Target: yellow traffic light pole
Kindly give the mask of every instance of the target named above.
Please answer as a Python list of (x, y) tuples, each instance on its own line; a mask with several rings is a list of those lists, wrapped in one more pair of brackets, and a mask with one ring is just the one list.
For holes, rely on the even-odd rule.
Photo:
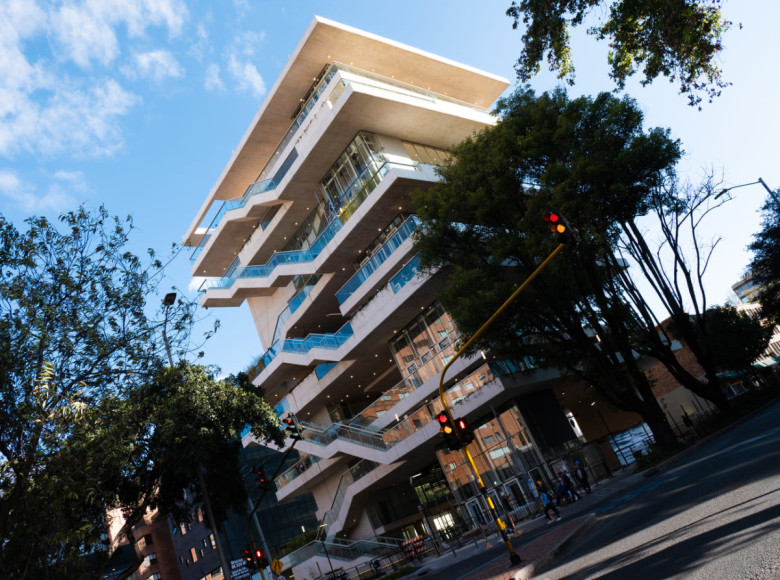
[(440, 375), (439, 392), (440, 398), (453, 429), (461, 445), (461, 450), (464, 454), (477, 480), (480, 491), (490, 509), (492, 515), (510, 555), (510, 561), (514, 566), (522, 560), (515, 551), (506, 531), (507, 526), (501, 519), (491, 498), (487, 493), (486, 488), (467, 446), (463, 442), (460, 432), (456, 427), (453, 415), (444, 397), (444, 378), (447, 370), (495, 320), (519, 295), (538, 275), (564, 247), (565, 243), (560, 243), (553, 251), (537, 268), (512, 294), (504, 303), (473, 335), (444, 367)]

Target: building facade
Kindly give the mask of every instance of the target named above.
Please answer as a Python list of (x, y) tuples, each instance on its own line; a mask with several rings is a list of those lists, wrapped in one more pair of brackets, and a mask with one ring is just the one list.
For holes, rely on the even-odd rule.
[[(447, 162), (447, 148), (496, 122), (489, 109), (510, 84), (506, 79), (319, 17), (312, 21), (183, 239), (192, 249), (192, 275), (205, 278), (200, 301), (205, 308), (248, 304), (264, 352), (254, 380), (280, 415), (293, 414), (305, 429), (305, 439), (296, 445), (302, 457), (275, 481), (280, 499), (313, 493), (323, 538), (339, 541), (338, 558), (345, 558), (353, 541), (356, 561), (367, 557), (359, 544), (382, 543), (387, 535), (398, 538), (482, 523), (486, 509), (461, 458), (442, 449), (435, 416), (443, 410), (438, 391), (441, 369), (455, 356), (459, 329), (436, 299), (446, 271), (420, 272), (411, 240), (417, 226), (412, 192), (430, 187), (438, 178), (436, 167)], [(549, 464), (561, 456), (584, 452), (576, 428), (554, 394), (567, 386), (556, 371), (533, 368), (524, 361), (496, 361), (489, 353), (456, 359), (444, 379), (445, 397), (455, 414), (478, 428), (472, 451), (497, 503), (507, 515), (527, 513), (535, 504), (533, 480), (554, 477)], [(315, 545), (288, 559), (299, 577), (314, 577), (329, 564)], [(251, 433), (244, 438), (245, 447), (259, 444)]]

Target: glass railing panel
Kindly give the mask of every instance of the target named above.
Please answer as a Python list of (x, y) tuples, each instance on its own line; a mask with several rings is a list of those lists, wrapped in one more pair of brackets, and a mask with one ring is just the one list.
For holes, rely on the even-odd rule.
[[(278, 156), (294, 138), (308, 116), (312, 112), (338, 71), (337, 66), (332, 66), (316, 90), (310, 97), (309, 101), (297, 116), (269, 159), (269, 161), (260, 173), (260, 175), (270, 174), (274, 164), (278, 162)], [(225, 201), (208, 228), (209, 232), (215, 229), (227, 212), (245, 206), (253, 196), (275, 189), (278, 183), (286, 174), (286, 170), (276, 174), (273, 179), (260, 179), (250, 185), (241, 197)], [(322, 100), (334, 104), (345, 88), (345, 83), (339, 82), (328, 94), (327, 98)], [(209, 239), (203, 238), (189, 259), (194, 262)]]
[(300, 306), (311, 292), (315, 285), (314, 283), (303, 287), (289, 302), (287, 307), (282, 311), (278, 317), (272, 341), (274, 343), (281, 338), (282, 329), (284, 324)]
[[(443, 405), (438, 397), (428, 404), (421, 406), (392, 428), (380, 434), (366, 430), (336, 423), (325, 428), (306, 422), (300, 422), (304, 427), (304, 439), (325, 446), (340, 438), (348, 439), (378, 449), (388, 449), (401, 442), (411, 435), (421, 430), (443, 411)], [(477, 392), (495, 378), (490, 365), (485, 363), (445, 391), (444, 396), (454, 416), (458, 416), (457, 405), (473, 393)], [(349, 470), (351, 483), (364, 476), (379, 465), (369, 460), (363, 460)], [(282, 487), (303, 473), (292, 468), (283, 474), (284, 478), (278, 480), (278, 488)]]
[(298, 264), (312, 262), (333, 238), (347, 220), (375, 188), (391, 168), (397, 167), (415, 169), (417, 165), (410, 165), (385, 162), (380, 168), (364, 181), (357, 179), (349, 187), (357, 188), (357, 183), (361, 186), (349, 200), (346, 205), (341, 208), (338, 215), (320, 235), (313, 245), (309, 249), (281, 252), (277, 252), (266, 265), (239, 267), (231, 276), (205, 280), (200, 288), (200, 292), (204, 292), (210, 289), (223, 289), (230, 288), (237, 279), (269, 277), (277, 266), (285, 264)]
[[(315, 91), (293, 121), (287, 131), (285, 135), (269, 158), (268, 162), (261, 171), (259, 176), (263, 176), (270, 175), (278, 158), (287, 146), (298, 134), (299, 130), (303, 125), (306, 119), (316, 107), (317, 102), (323, 103), (328, 102), (334, 104), (343, 91), (343, 83), (339, 82), (328, 94), (326, 98), (321, 100), (322, 95), (327, 91), (328, 86), (335, 76), (338, 71), (337, 66), (332, 66)], [(304, 129), (302, 135), (306, 133), (306, 129)]]
[(302, 474), (311, 467), (317, 464), (321, 460), (316, 456), (312, 455), (308, 455), (303, 457), (297, 462), (277, 477), (275, 481), (276, 488), (280, 489)]
[(228, 211), (240, 208), (245, 207), (251, 198), (255, 196), (275, 189), (277, 184), (273, 179), (269, 179), (263, 181), (252, 183), (241, 197), (225, 201), (220, 208), (207, 229), (208, 233), (203, 237), (191, 256), (189, 260), (194, 261), (204, 248), (211, 236), (211, 233), (215, 231), (222, 219)]
[(314, 371), (318, 379), (322, 379), (325, 376), (334, 368), (340, 363), (336, 362), (331, 362), (329, 363), (324, 363), (319, 365), (315, 367)]
[(194, 262), (200, 254), (211, 236), (211, 233), (205, 233), (201, 239), (198, 245), (192, 253), (189, 259), (192, 262)]
[(389, 282), (389, 285), (393, 293), (397, 293), (409, 282), (415, 277), (419, 269), (419, 254), (413, 257)]
[(415, 217), (411, 216), (404, 223), (359, 270), (348, 281), (336, 294), (337, 301), (342, 304), (382, 265), (405, 240), (409, 238), (419, 225), (419, 220)]
[(314, 348), (336, 349), (343, 345), (345, 341), (351, 337), (354, 333), (350, 323), (346, 323), (336, 333), (328, 334), (311, 334), (303, 339), (286, 339), (277, 341), (263, 356), (263, 360), (266, 366), (272, 361), (279, 352), (300, 353), (305, 353)]
[[(434, 417), (444, 410), (441, 401), (437, 398), (430, 403), (418, 409), (397, 425), (383, 434), (384, 441), (391, 447), (423, 428), (434, 419)], [(480, 389), (494, 379), (492, 372), (487, 362), (463, 379), (446, 390), (444, 396), (454, 415), (458, 416), (457, 409), (452, 407), (474, 392)]]
[(362, 425), (368, 425), (372, 423), (383, 414), (391, 409), (403, 399), (414, 391), (428, 380), (436, 376), (457, 351), (455, 340), (448, 335), (440, 340), (431, 358), (419, 366), (416, 371), (403, 379), (366, 408), (355, 416), (350, 422)]

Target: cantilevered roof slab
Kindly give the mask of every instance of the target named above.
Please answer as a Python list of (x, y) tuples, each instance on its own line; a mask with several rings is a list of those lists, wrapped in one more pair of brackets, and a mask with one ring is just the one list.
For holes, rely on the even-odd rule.
[(240, 196), (257, 177), (290, 127), (293, 116), (312, 84), (327, 63), (339, 62), (462, 101), (486, 111), (510, 84), (506, 79), (409, 46), (317, 16), (312, 22), (267, 96), (235, 151), (184, 237), (186, 246), (197, 242), (196, 230), (214, 201), (230, 199)]

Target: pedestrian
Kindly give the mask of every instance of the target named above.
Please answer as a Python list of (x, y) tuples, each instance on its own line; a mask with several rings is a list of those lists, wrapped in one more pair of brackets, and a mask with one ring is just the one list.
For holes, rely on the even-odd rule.
[(592, 493), (588, 479), (588, 475), (586, 471), (579, 461), (576, 461), (574, 475), (581, 488), (583, 488), (588, 494)]
[(575, 502), (579, 500), (580, 496), (574, 491), (573, 486), (571, 480), (565, 472), (562, 469), (559, 473), (563, 493), (565, 497), (570, 500)]
[(548, 525), (561, 519), (560, 514), (555, 505), (552, 499), (545, 490), (541, 481), (537, 481), (537, 487), (539, 494), (539, 496), (546, 514), (549, 520)]

